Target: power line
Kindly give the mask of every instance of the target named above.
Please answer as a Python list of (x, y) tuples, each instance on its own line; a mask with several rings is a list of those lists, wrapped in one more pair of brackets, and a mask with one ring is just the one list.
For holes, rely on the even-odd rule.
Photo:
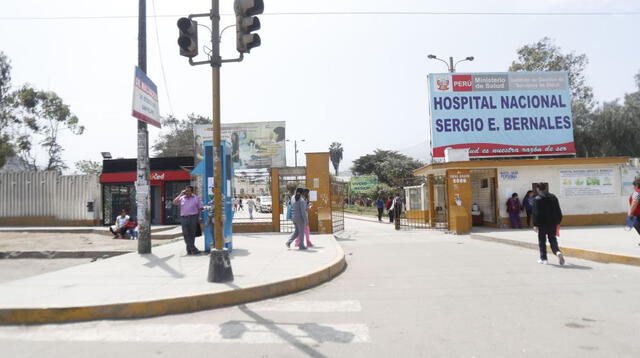
[(173, 115), (173, 110), (168, 88), (165, 72), (163, 61), (158, 30), (156, 14), (155, 5), (155, 0), (152, 0), (152, 6), (154, 18), (154, 24), (155, 28), (158, 51), (162, 75), (165, 91), (167, 97), (167, 101), (169, 105), (170, 114)]
[[(346, 15), (365, 16), (387, 15), (400, 16), (509, 16), (636, 16), (640, 15), (640, 11), (603, 11), (581, 12), (475, 12), (453, 11), (344, 11), (322, 11), (318, 12), (281, 12), (265, 13), (261, 16), (342, 16)], [(41, 21), (64, 20), (105, 20), (136, 19), (137, 15), (113, 15), (111, 16), (58, 16), (44, 17), (0, 16), (0, 20), (13, 21)], [(182, 14), (162, 14), (147, 17), (151, 18), (175, 18), (185, 16)], [(221, 13), (221, 16), (234, 16), (234, 13)]]

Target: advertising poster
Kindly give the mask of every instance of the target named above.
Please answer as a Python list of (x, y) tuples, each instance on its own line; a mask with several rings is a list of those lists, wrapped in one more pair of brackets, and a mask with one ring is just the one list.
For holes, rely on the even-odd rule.
[(508, 72), (506, 73), (460, 73), (432, 74), (428, 75), (429, 89), (432, 152), (433, 158), (443, 158), (445, 148), (469, 149), (469, 157), (535, 156), (546, 155), (575, 154), (571, 105), (571, 93), (566, 72)]
[(586, 196), (609, 195), (615, 193), (614, 186), (614, 169), (574, 169), (572, 170), (560, 170), (560, 188), (562, 196)]
[(365, 193), (375, 187), (378, 183), (378, 177), (374, 175), (369, 176), (359, 176), (351, 177), (350, 183), (351, 187), (351, 192), (354, 194), (361, 194)]
[[(221, 124), (222, 130), (221, 139), (227, 141), (231, 144), (232, 152), (232, 160), (236, 170), (241, 169), (252, 169), (278, 167), (285, 167), (285, 121), (278, 121), (276, 122), (261, 122)], [(213, 131), (211, 125), (194, 125), (194, 139), (196, 156), (195, 161), (196, 166), (203, 156), (202, 150), (202, 142), (213, 140)]]
[(634, 191), (633, 186), (633, 182), (636, 178), (640, 178), (640, 168), (632, 167), (622, 167), (621, 170), (621, 180), (622, 178), (621, 193), (623, 195), (628, 195)]

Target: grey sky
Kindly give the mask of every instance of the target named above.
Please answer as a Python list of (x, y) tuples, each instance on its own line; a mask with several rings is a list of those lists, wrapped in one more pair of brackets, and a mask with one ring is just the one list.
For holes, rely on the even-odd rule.
[[(385, 15), (265, 15), (260, 17), (262, 46), (253, 50), (241, 64), (225, 64), (222, 69), (222, 120), (227, 123), (278, 120), (287, 121), (287, 139), (306, 139), (300, 151), (326, 151), (332, 140), (343, 143), (346, 170), (352, 160), (377, 148), (400, 149), (427, 141), (427, 73), (447, 71), (443, 63), (426, 59), (428, 53), (459, 59), (472, 55), (477, 60), (459, 64), (458, 72), (506, 71), (518, 47), (549, 36), (566, 52), (586, 53), (590, 61), (586, 75), (598, 101), (609, 101), (635, 90), (633, 76), (640, 71), (640, 50), (637, 44), (640, 15), (607, 16)], [(136, 123), (130, 115), (134, 66), (137, 62), (137, 1), (86, 1), (4, 0), (0, 6), (0, 48), (12, 61), (12, 84), (16, 87), (26, 82), (58, 93), (87, 128), (83, 136), (63, 136), (64, 158), (69, 164), (82, 159), (100, 160), (100, 151), (109, 151), (116, 157), (136, 157)], [(157, 18), (157, 38), (154, 18), (148, 18), (148, 74), (159, 87), (161, 113), (184, 117), (191, 112), (211, 116), (211, 75), (208, 66), (191, 67), (178, 53), (176, 19), (182, 15), (209, 11), (210, 0), (186, 1), (147, 0), (147, 14), (167, 15), (176, 16)], [(614, 11), (621, 12), (640, 11), (640, 2), (628, 0), (595, 0), (481, 1), (473, 0), (425, 1), (265, 0), (265, 13), (337, 11), (565, 12)], [(19, 17), (120, 16), (135, 16), (122, 19), (39, 20), (13, 19)], [(223, 55), (235, 57), (235, 33), (232, 28), (223, 36)], [(221, 12), (231, 15), (233, 0), (221, 0)], [(223, 25), (234, 23), (233, 16), (222, 16)], [(160, 131), (150, 127), (152, 143)], [(289, 165), (293, 163), (291, 144), (287, 154)], [(166, 87), (161, 70), (160, 52), (166, 76)], [(207, 36), (200, 30), (200, 46)]]

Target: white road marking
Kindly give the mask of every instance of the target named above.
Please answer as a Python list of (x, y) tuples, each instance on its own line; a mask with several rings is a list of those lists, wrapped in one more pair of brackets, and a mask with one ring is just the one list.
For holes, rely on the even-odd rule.
[(313, 313), (344, 312), (360, 312), (362, 309), (360, 302), (356, 300), (328, 301), (289, 301), (285, 300), (281, 301), (277, 300), (271, 300), (273, 301), (268, 301), (250, 304), (246, 306), (253, 311), (270, 312), (298, 312)]
[(292, 323), (283, 324), (279, 323), (271, 323), (261, 324), (250, 321), (230, 321), (222, 324), (144, 324), (140, 325), (116, 322), (83, 323), (59, 325), (8, 327), (0, 327), (0, 339), (27, 341), (68, 341), (91, 342), (153, 342), (176, 343), (222, 343), (245, 344), (289, 344), (298, 343), (305, 344), (330, 343), (366, 343), (371, 341), (368, 327), (364, 324), (327, 324), (305, 323), (298, 324)]

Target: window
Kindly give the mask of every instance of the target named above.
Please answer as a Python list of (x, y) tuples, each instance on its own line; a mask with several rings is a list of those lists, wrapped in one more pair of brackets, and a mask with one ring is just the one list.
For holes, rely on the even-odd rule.
[(481, 180), (481, 186), (479, 187), (484, 188), (488, 188), (489, 184), (488, 186), (488, 179), (486, 178), (482, 179)]

